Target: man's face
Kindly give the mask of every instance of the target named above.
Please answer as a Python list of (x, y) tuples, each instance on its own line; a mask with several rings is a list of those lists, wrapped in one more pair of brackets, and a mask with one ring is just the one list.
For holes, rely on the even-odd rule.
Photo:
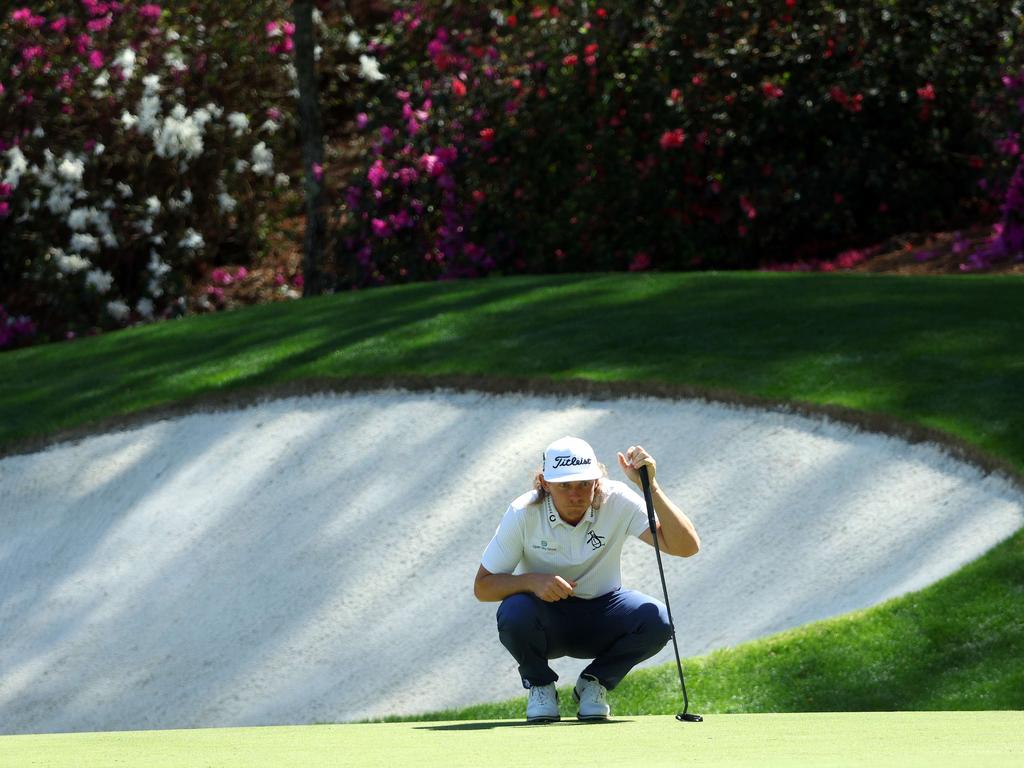
[(593, 501), (597, 480), (587, 480), (585, 481), (561, 482), (545, 482), (544, 486), (551, 496), (557, 511), (564, 520), (574, 524), (581, 520)]

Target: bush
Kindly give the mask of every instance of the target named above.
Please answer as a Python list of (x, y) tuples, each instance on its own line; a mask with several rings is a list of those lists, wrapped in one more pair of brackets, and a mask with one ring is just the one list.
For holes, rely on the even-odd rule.
[[(611, 269), (750, 267), (782, 257), (814, 257), (904, 231), (944, 226), (996, 214), (996, 202), (978, 183), (1007, 163), (990, 149), (1012, 113), (999, 80), (1021, 62), (1019, 1), (895, 0), (848, 8), (822, 0), (793, 0), (657, 3), (460, 4), (431, 0), (401, 3), (370, 49), (361, 122), (374, 144), (346, 191), (337, 256), (341, 284), (363, 284), (492, 273)], [(372, 82), (377, 67), (386, 79)]]
[(295, 144), (291, 117), (287, 4), (227, 2), (202, 4), (170, 2), (160, 6), (86, 0), (38, 3), (11, 11), (0, 23), (5, 44), (0, 52), (0, 283), (6, 311), (38, 329), (43, 338), (59, 338), (185, 311), (185, 286), (214, 263), (247, 263), (259, 247), (258, 221), (261, 208), (290, 179), (278, 169)]

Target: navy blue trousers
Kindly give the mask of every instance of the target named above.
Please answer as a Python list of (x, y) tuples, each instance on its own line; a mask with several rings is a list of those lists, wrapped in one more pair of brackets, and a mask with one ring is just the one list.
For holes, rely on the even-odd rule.
[(557, 680), (557, 675), (547, 663), (551, 659), (565, 656), (594, 660), (581, 674), (592, 675), (608, 690), (613, 690), (633, 666), (659, 652), (671, 638), (671, 629), (664, 603), (638, 592), (621, 588), (592, 600), (573, 597), (553, 602), (545, 602), (531, 593), (518, 593), (504, 599), (497, 610), (497, 623), (500, 640), (518, 662), (524, 687), (547, 685)]

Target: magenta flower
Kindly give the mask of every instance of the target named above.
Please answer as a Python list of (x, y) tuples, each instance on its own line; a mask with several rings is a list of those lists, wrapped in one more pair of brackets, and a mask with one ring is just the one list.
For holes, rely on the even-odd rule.
[(356, 116), (356, 122), (357, 126), (360, 130), (365, 129), (369, 122), (369, 117), (364, 111)]
[(382, 161), (378, 158), (367, 173), (367, 177), (374, 190), (379, 189), (388, 176)]
[(104, 65), (104, 60), (101, 52), (97, 50), (92, 50), (89, 55), (89, 65), (94, 69), (101, 69)]
[(419, 161), (420, 166), (427, 174), (436, 178), (442, 175), (445, 170), (445, 166), (442, 160), (436, 155), (428, 154), (424, 154)]
[(160, 18), (162, 11), (160, 6), (153, 4), (147, 4), (139, 8), (138, 13), (139, 16), (145, 19), (151, 20), (155, 20)]
[(22, 49), (21, 54), (24, 61), (29, 62), (34, 59), (43, 57), (44, 53), (43, 46), (28, 46)]
[(649, 269), (652, 263), (651, 257), (645, 252), (641, 251), (636, 253), (628, 267), (629, 271), (643, 271)]
[(112, 15), (107, 15), (102, 18), (90, 20), (86, 25), (88, 30), (92, 32), (101, 31), (109, 28), (112, 23)]
[(313, 163), (311, 168), (313, 176), (318, 182), (322, 181), (323, 177), (323, 166), (318, 163)]
[(0, 219), (7, 218), (10, 214), (11, 210), (9, 202), (5, 201), (0, 201)]
[(374, 235), (382, 238), (387, 237), (391, 234), (391, 230), (387, 222), (378, 218), (374, 218), (372, 221), (372, 229)]
[(233, 278), (227, 269), (218, 267), (211, 271), (211, 280), (218, 285), (229, 285), (233, 283)]
[(66, 17), (59, 17), (57, 20), (53, 21), (50, 25), (51, 30), (58, 32), (62, 32), (67, 26), (70, 20)]

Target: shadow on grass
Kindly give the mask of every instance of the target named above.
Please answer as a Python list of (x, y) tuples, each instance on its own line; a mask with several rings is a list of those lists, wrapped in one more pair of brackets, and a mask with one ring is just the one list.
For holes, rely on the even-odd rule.
[(446, 731), (464, 731), (487, 730), (508, 727), (535, 727), (558, 726), (590, 726), (619, 724), (633, 722), (633, 720), (625, 719), (611, 719), (607, 720), (592, 720), (588, 721), (574, 720), (564, 720), (554, 723), (531, 723), (524, 720), (479, 721), (453, 724), (429, 726), (415, 726), (414, 729), (419, 730)]

